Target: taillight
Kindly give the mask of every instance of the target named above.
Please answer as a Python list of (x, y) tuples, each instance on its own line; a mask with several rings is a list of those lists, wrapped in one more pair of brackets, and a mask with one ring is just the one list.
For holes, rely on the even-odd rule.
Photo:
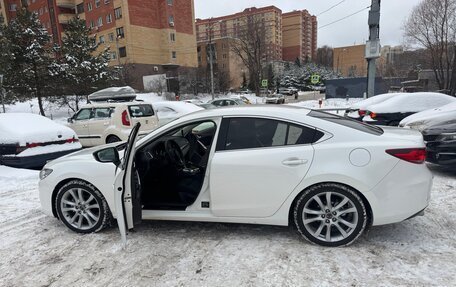
[(27, 143), (26, 146), (28, 148), (34, 148), (39, 146), (43, 146), (42, 145), (41, 143)]
[(424, 163), (424, 162), (426, 158), (426, 152), (424, 148), (412, 148), (408, 149), (394, 149), (386, 150), (387, 153), (393, 156), (411, 163), (420, 164)]
[(27, 149), (27, 147), (23, 146), (21, 146), (17, 145), (16, 148), (16, 154), (20, 154), (21, 153)]
[(73, 137), (73, 138), (68, 139), (67, 138), (66, 143), (74, 143), (79, 142), (79, 140)]
[(378, 115), (374, 112), (370, 112), (369, 115), (372, 119), (375, 119), (377, 116)]
[(366, 111), (364, 110), (358, 110), (358, 112), (359, 116), (364, 117), (366, 115)]
[(130, 126), (131, 124), (129, 118), (128, 113), (125, 109), (122, 113), (122, 124), (125, 126)]

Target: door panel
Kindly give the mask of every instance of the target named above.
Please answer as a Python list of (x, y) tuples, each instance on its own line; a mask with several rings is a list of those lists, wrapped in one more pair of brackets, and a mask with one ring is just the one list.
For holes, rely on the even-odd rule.
[(91, 140), (91, 144), (95, 146), (96, 145), (100, 145), (105, 144), (103, 137), (105, 131), (111, 124), (111, 108), (94, 108), (93, 118), (90, 123), (90, 131), (89, 129)]
[(80, 142), (83, 146), (91, 146), (92, 144), (90, 137), (89, 125), (90, 119), (92, 115), (92, 109), (81, 109), (73, 118), (73, 122), (68, 126), (71, 128), (75, 131), (79, 138)]
[(133, 208), (139, 205), (133, 200), (140, 200), (141, 197), (133, 196), (134, 191), (136, 193), (132, 179), (134, 156), (136, 149), (136, 142), (139, 129), (141, 125), (138, 123), (133, 128), (128, 139), (123, 159), (117, 170), (114, 185), (115, 200), (117, 220), (123, 243), (126, 243), (126, 238), (127, 230), (134, 227), (134, 213), (138, 211)]
[(211, 206), (213, 214), (217, 216), (240, 217), (268, 217), (273, 215), (306, 175), (312, 162), (314, 150), (311, 145), (278, 147), (224, 151), (216, 152), (212, 159), (210, 177)]

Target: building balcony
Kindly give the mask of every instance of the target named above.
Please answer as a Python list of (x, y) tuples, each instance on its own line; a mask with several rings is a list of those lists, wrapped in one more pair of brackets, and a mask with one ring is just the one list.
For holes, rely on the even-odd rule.
[(58, 16), (58, 20), (60, 24), (66, 24), (72, 19), (75, 17), (75, 14), (70, 14), (64, 13), (66, 14), (59, 14)]
[(56, 0), (56, 5), (59, 7), (66, 8), (70, 8), (74, 9), (76, 5), (76, 1), (74, 0)]

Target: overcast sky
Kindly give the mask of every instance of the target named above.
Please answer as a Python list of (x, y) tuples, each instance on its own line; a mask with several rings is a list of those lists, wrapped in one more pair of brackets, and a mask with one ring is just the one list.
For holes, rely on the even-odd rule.
[[(197, 18), (205, 18), (221, 16), (238, 12), (250, 7), (261, 7), (271, 5), (277, 6), (284, 12), (307, 9), (312, 14), (317, 15), (342, 1), (343, 0), (234, 0), (194, 0), (195, 4), (195, 12)], [(318, 34), (318, 46), (328, 45), (333, 47), (337, 47), (364, 43), (368, 37), (368, 28), (367, 24), (368, 14), (368, 10), (365, 11), (332, 25), (319, 29)], [(381, 39), (382, 45), (399, 45), (403, 44), (403, 32), (402, 27), (404, 22), (412, 10), (422, 0), (383, 0), (381, 3)], [(345, 0), (341, 4), (329, 11), (318, 16), (318, 22), (320, 27), (342, 18), (360, 10), (370, 5), (371, 0)]]

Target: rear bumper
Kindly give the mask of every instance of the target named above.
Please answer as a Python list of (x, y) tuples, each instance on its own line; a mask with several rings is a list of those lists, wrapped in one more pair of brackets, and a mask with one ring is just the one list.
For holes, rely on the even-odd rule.
[(414, 164), (403, 161), (399, 161), (390, 173), (376, 186), (368, 193), (373, 213), (373, 225), (381, 225), (400, 222), (413, 217), (414, 215), (419, 214), (429, 205), (431, 191), (433, 180), (433, 176), (431, 172), (425, 164)]
[(16, 168), (35, 169), (39, 169), (43, 167), (47, 162), (58, 158), (63, 156), (81, 150), (79, 149), (72, 150), (58, 152), (38, 155), (24, 157), (20, 157), (13, 155), (8, 155), (0, 156), (0, 164), (3, 165), (12, 167)]

